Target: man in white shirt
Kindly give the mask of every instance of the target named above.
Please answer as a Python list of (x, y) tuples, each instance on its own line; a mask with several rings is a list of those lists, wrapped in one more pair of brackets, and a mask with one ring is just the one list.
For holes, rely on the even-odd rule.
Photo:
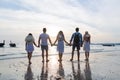
[[(46, 32), (46, 28), (43, 28), (43, 32), (44, 33), (40, 34), (38, 42), (38, 46), (39, 48), (41, 43), (42, 56), (42, 60), (43, 58), (42, 62), (44, 62), (44, 49), (46, 52), (46, 62), (50, 61), (48, 59), (48, 41), (47, 41), (48, 39), (50, 43), (52, 46), (52, 44), (51, 40), (49, 36)], [(41, 41), (41, 42), (40, 43), (40, 41)]]

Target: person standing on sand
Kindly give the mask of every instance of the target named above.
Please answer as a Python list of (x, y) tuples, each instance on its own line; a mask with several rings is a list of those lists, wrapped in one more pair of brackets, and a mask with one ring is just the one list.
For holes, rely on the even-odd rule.
[(59, 60), (57, 61), (62, 61), (62, 58), (64, 50), (64, 42), (68, 44), (69, 44), (65, 39), (63, 31), (59, 31), (57, 35), (56, 39), (53, 45), (55, 45), (55, 44), (58, 40), (57, 49), (58, 53), (59, 51)]
[[(51, 40), (49, 36), (46, 32), (47, 31), (46, 28), (43, 28), (43, 33), (40, 34), (38, 41), (38, 46), (39, 48), (41, 43), (42, 56), (42, 62), (44, 62), (44, 49), (46, 52), (46, 62), (50, 61), (48, 59), (48, 41), (47, 41), (48, 39), (52, 47), (52, 43)], [(41, 42), (40, 43), (40, 41), (41, 41)]]
[(84, 60), (89, 60), (89, 56), (90, 46), (91, 40), (90, 39), (91, 37), (89, 33), (87, 32), (89, 31), (86, 31), (83, 37), (83, 50), (85, 51), (85, 55), (86, 59)]
[[(73, 60), (75, 48), (77, 48), (77, 52), (78, 60), (79, 61), (80, 54), (79, 49), (80, 51), (80, 45), (82, 48), (82, 35), (79, 31), (79, 28), (74, 29), (76, 30), (76, 32), (72, 34), (71, 40), (70, 41), (70, 45), (72, 45), (72, 55), (70, 61), (72, 61)], [(73, 45), (71, 44), (72, 42), (73, 40)]]
[(37, 46), (34, 39), (33, 35), (30, 33), (29, 33), (27, 37), (25, 39), (25, 50), (27, 51), (28, 55), (29, 64), (31, 64), (31, 60), (32, 54), (34, 50), (34, 48), (33, 43), (36, 47)]

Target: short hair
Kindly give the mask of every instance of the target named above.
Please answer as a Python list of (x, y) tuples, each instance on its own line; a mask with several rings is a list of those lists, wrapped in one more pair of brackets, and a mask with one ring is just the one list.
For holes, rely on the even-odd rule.
[(43, 32), (46, 32), (46, 28), (43, 28)]
[(32, 36), (32, 33), (27, 34), (30, 35)]
[(79, 30), (78, 26), (76, 29), (77, 33)]

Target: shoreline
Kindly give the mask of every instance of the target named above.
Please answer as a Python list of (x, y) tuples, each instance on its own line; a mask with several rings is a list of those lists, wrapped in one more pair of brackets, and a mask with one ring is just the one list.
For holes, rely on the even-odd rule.
[(69, 61), (69, 60), (71, 56), (70, 54), (66, 55), (63, 55), (63, 59), (62, 63), (59, 63), (58, 60), (58, 55), (55, 55), (49, 56), (49, 60), (50, 60), (47, 64), (46, 61), (43, 65), (41, 58), (42, 60), (41, 56), (37, 57), (33, 57), (32, 59), (32, 63), (29, 67), (27, 57), (25, 58), (21, 58), (5, 60), (0, 60), (0, 80), (38, 80), (42, 79), (51, 80), (56, 80), (60, 78), (62, 80), (74, 80), (78, 79), (85, 80), (118, 80), (120, 77), (120, 68), (119, 70), (120, 63), (119, 65), (120, 58), (119, 60), (120, 55), (119, 53), (120, 51), (115, 51), (114, 53), (110, 52), (105, 53), (107, 52), (96, 53), (92, 53), (90, 54), (90, 58), (88, 62), (84, 60), (84, 54), (81, 54), (81, 57), (79, 63), (76, 58), (76, 53), (75, 53), (73, 62)]

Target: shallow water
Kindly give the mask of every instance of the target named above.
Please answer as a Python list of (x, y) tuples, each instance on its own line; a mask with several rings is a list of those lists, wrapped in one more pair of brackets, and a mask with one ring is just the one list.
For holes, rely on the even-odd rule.
[[(42, 63), (41, 52), (40, 48), (35, 48), (35, 50), (33, 53), (32, 64), (30, 67), (28, 64), (27, 55), (25, 49), (24, 51), (24, 46), (22, 46), (20, 45), (15, 48), (6, 47), (6, 45), (4, 48), (0, 48), (0, 80), (118, 80), (120, 77), (119, 78), (120, 72), (119, 74), (120, 70), (119, 68), (120, 64), (116, 61), (120, 61), (119, 57), (120, 57), (119, 53), (120, 51), (120, 46), (109, 47), (105, 46), (97, 45), (91, 45), (91, 50), (90, 61), (88, 62), (87, 63), (84, 59), (84, 52), (81, 47), (81, 51), (82, 55), (80, 55), (80, 62), (77, 61), (77, 59), (76, 54), (75, 54), (73, 63), (72, 61), (71, 63), (69, 60), (71, 56), (71, 48), (73, 47), (66, 46), (65, 48), (65, 52), (64, 54), (62, 63), (59, 63), (58, 60), (58, 53), (56, 50), (56, 46), (50, 47), (49, 48), (49, 60), (51, 60), (47, 63)], [(100, 55), (103, 54), (105, 55)], [(96, 55), (97, 54), (99, 55)]]
[[(12, 59), (21, 58), (25, 58), (27, 55), (25, 50), (24, 45), (16, 45), (18, 46), (14, 48), (12, 47), (6, 46), (2, 48), (0, 48), (0, 60)], [(95, 45), (91, 45), (91, 49), (90, 53), (94, 53), (105, 52), (109, 52), (120, 51), (120, 46), (118, 45), (109, 47), (109, 46)], [(51, 46), (53, 47), (49, 46), (49, 56), (56, 55), (59, 53), (56, 51), (56, 46)], [(33, 53), (33, 57), (36, 57), (41, 56), (41, 48), (39, 48), (35, 47), (35, 49)], [(65, 46), (64, 55), (70, 54), (71, 52), (72, 47), (69, 46)], [(83, 48), (82, 46), (80, 52), (83, 53), (84, 53)]]

